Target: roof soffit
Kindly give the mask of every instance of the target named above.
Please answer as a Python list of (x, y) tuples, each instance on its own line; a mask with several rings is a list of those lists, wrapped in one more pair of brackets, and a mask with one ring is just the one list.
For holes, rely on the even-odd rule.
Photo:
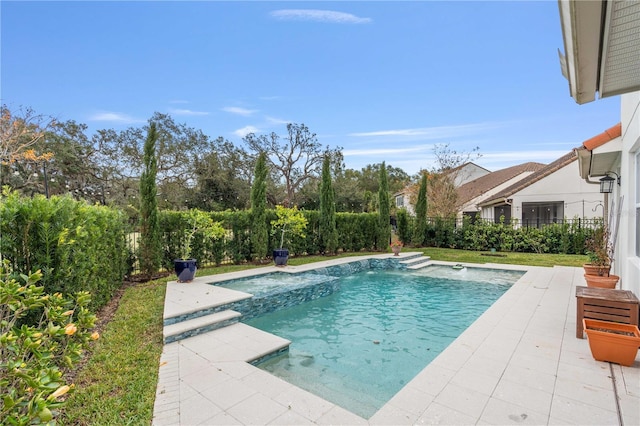
[(560, 55), (562, 72), (569, 81), (570, 93), (579, 105), (593, 101), (597, 92), (600, 98), (607, 97), (640, 90), (640, 2), (636, 0), (632, 1), (614, 0), (586, 1), (574, 0), (558, 0), (565, 52), (565, 56)]
[(602, 98), (629, 92), (640, 90), (640, 1), (607, 1), (606, 6), (606, 13), (602, 43), (603, 48), (600, 69), (600, 78), (598, 90)]
[(588, 103), (594, 100), (598, 81), (601, 27), (603, 10), (601, 1), (585, 1), (559, 0), (560, 15), (566, 56), (561, 56), (562, 68), (569, 82), (571, 96), (575, 99), (578, 104)]

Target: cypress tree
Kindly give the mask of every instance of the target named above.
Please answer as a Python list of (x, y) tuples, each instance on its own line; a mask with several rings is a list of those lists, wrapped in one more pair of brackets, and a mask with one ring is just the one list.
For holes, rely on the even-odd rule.
[(251, 191), (251, 244), (253, 257), (259, 260), (267, 257), (268, 245), (268, 233), (266, 219), (266, 191), (268, 170), (266, 160), (266, 152), (261, 152), (258, 157), (254, 171), (254, 182)]
[(329, 155), (325, 155), (323, 163), (320, 193), (320, 219), (319, 228), (320, 248), (326, 254), (336, 254), (338, 243), (338, 239), (336, 227), (335, 196), (332, 185), (330, 169), (330, 159)]
[(156, 181), (157, 169), (156, 150), (157, 134), (156, 123), (151, 123), (144, 146), (144, 155), (143, 159), (144, 167), (140, 179), (140, 233), (141, 235), (139, 253), (140, 259), (140, 266), (142, 273), (151, 276), (158, 271), (161, 261), (161, 254), (160, 233), (157, 202), (157, 192)]
[(399, 240), (405, 245), (411, 242), (412, 236), (411, 231), (409, 228), (409, 221), (407, 209), (403, 208), (397, 211), (397, 232)]
[(416, 219), (412, 241), (415, 246), (423, 246), (424, 244), (426, 232), (427, 208), (427, 174), (425, 171), (422, 176), (415, 208)]
[(385, 161), (380, 166), (378, 199), (379, 203), (378, 234), (378, 238), (377, 245), (379, 250), (386, 249), (390, 241), (390, 207), (387, 171)]

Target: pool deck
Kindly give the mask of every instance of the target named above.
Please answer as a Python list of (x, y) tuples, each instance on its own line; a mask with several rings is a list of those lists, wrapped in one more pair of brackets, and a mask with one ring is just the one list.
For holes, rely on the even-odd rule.
[[(631, 368), (592, 359), (587, 340), (576, 338), (576, 310), (575, 287), (585, 285), (582, 268), (564, 267), (551, 268), (485, 264), (480, 266), (528, 271), (515, 284), (444, 351), (368, 420), (284, 381), (247, 363), (286, 345), (286, 340), (240, 323), (165, 345), (161, 357), (153, 420), (153, 425), (361, 425), (457, 424), (503, 425), (507, 424), (598, 425), (640, 424), (640, 362), (637, 357)], [(337, 259), (311, 265), (261, 268), (236, 273), (197, 278), (189, 284), (169, 282), (167, 286), (164, 318), (170, 318), (246, 296), (242, 293), (206, 283), (277, 271), (297, 272), (362, 259), (357, 257)], [(372, 257), (385, 258), (392, 255), (385, 254)]]

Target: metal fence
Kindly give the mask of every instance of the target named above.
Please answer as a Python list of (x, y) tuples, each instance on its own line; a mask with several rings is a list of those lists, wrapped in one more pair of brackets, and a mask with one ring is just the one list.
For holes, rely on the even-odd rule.
[[(430, 227), (434, 229), (448, 230), (453, 231), (461, 228), (465, 226), (476, 225), (483, 223), (487, 225), (500, 225), (513, 228), (540, 229), (550, 226), (566, 226), (569, 230), (574, 231), (580, 229), (595, 229), (603, 224), (602, 219), (584, 219), (578, 218), (547, 221), (526, 221), (521, 223), (515, 220), (508, 223), (502, 224), (497, 223), (493, 220), (478, 218), (469, 219), (469, 218), (462, 219), (458, 218), (451, 219), (433, 218), (428, 218), (427, 222)], [(131, 274), (135, 275), (141, 272), (136, 254), (139, 247), (139, 232), (130, 232), (127, 237), (128, 243), (132, 256), (130, 261), (131, 265)], [(198, 268), (217, 266), (215, 262), (211, 260), (198, 260)], [(230, 264), (234, 263), (234, 259), (225, 252), (222, 258), (221, 264)], [(395, 222), (391, 221), (395, 228)]]
[(584, 218), (562, 219), (543, 220), (541, 219), (521, 221), (515, 219), (502, 223), (493, 219), (486, 219), (476, 217), (472, 218), (454, 218), (450, 219), (434, 218), (427, 218), (427, 223), (432, 226), (438, 226), (456, 228), (460, 228), (467, 224), (472, 225), (481, 223), (488, 224), (501, 224), (515, 228), (543, 228), (547, 226), (562, 225), (567, 225), (574, 228), (595, 229), (603, 224), (602, 218)]

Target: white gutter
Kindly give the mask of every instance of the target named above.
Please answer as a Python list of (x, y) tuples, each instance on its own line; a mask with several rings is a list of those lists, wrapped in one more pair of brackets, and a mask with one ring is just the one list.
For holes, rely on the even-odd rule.
[(598, 88), (598, 76), (600, 68), (600, 55), (602, 27), (603, 5), (606, 1), (559, 0), (559, 9), (566, 57), (560, 57), (564, 59), (563, 74), (569, 79), (570, 93), (579, 105), (595, 100), (595, 95)]

